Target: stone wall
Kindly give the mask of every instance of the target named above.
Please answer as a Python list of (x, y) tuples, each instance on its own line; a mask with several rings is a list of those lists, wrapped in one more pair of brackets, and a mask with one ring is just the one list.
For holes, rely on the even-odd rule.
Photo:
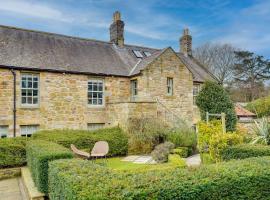
[[(138, 94), (137, 101), (155, 101), (156, 98), (170, 110), (174, 112), (179, 118), (185, 119), (191, 122), (193, 117), (193, 81), (191, 72), (181, 62), (175, 53), (171, 49), (167, 49), (164, 53), (155, 60), (142, 72), (142, 76), (132, 78), (138, 80)], [(173, 78), (173, 95), (171, 96), (167, 95), (167, 77)]]
[[(116, 77), (103, 77), (105, 82), (105, 107), (92, 107), (87, 104), (87, 86), (88, 80), (95, 77), (84, 75), (65, 74), (44, 72), (38, 73), (40, 78), (40, 91), (39, 106), (32, 108), (23, 107), (20, 102), (20, 78), (22, 72), (16, 70), (17, 78), (17, 83), (16, 81), (17, 90), (16, 94), (17, 100), (17, 125), (16, 129), (17, 135), (20, 135), (20, 125), (39, 125), (40, 129), (70, 128), (75, 129), (87, 129), (87, 123), (103, 123), (110, 124), (107, 113), (108, 107), (108, 103), (112, 102), (125, 101), (129, 101), (129, 79)], [(13, 77), (11, 71), (6, 69), (0, 69), (0, 125), (9, 125), (9, 134), (12, 135), (13, 129)]]

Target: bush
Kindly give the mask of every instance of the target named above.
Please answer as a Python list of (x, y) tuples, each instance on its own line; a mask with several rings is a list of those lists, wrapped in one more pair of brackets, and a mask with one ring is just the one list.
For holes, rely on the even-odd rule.
[(169, 154), (168, 158), (168, 162), (175, 166), (176, 167), (186, 167), (186, 163), (184, 159), (182, 158), (177, 154)]
[(259, 116), (257, 117), (270, 116), (270, 96), (266, 97), (260, 98), (247, 104), (246, 108), (252, 112), (257, 114)]
[(212, 136), (210, 140), (209, 149), (211, 159), (216, 161), (217, 162), (221, 161), (221, 152), (225, 149), (229, 147), (234, 145), (241, 144), (243, 141), (243, 137), (238, 135), (235, 133), (229, 133), (230, 132), (223, 134), (224, 133), (220, 133)]
[(142, 200), (161, 199), (173, 200), (174, 199), (228, 199), (232, 200), (247, 199), (269, 199), (270, 192), (269, 187), (270, 175), (269, 171), (270, 161), (270, 157), (264, 157), (260, 158), (254, 158), (238, 161), (233, 161), (212, 165), (203, 166), (195, 170), (185, 169), (177, 169), (154, 171), (148, 171), (140, 173), (132, 173), (112, 170), (83, 160), (59, 160), (50, 163), (49, 172), (49, 196), (51, 200), (57, 200), (62, 199), (71, 200), (80, 200), (101, 199), (105, 200), (122, 199), (138, 199)]
[(201, 162), (204, 164), (211, 164), (215, 163), (215, 160), (212, 159), (209, 153), (200, 153)]
[(93, 148), (95, 142), (100, 141), (107, 141), (109, 145), (109, 151), (108, 155), (110, 156), (123, 155), (127, 155), (128, 141), (126, 134), (118, 127), (109, 128), (101, 129), (93, 131), (79, 130), (44, 130), (38, 132), (32, 136), (35, 139), (44, 140), (54, 142), (64, 146), (69, 149), (71, 144), (74, 144), (77, 148), (82, 149), (87, 149), (89, 150)]
[(49, 161), (50, 161), (63, 158), (72, 158), (73, 154), (67, 149), (66, 148), (55, 143), (43, 141), (36, 140), (31, 142), (27, 143), (26, 149), (27, 155), (27, 162), (31, 172), (33, 180), (39, 191), (47, 194), (48, 190), (48, 165)]
[(152, 156), (155, 161), (159, 163), (163, 163), (168, 161), (168, 157), (169, 155), (172, 151), (174, 147), (174, 144), (170, 142), (167, 142), (160, 144), (155, 147), (155, 148), (151, 153)]
[(242, 144), (241, 145), (231, 146), (225, 149), (221, 152), (221, 155), (223, 160), (238, 159), (243, 159), (251, 157), (270, 156), (270, 146), (260, 145)]
[[(189, 156), (190, 155), (190, 151), (188, 147), (179, 147), (175, 149), (174, 148), (172, 152), (175, 154), (179, 155), (180, 157), (185, 158)], [(192, 154), (192, 150), (191, 148), (191, 152)]]
[(197, 136), (194, 130), (190, 127), (186, 126), (181, 126), (183, 127), (173, 129), (169, 132), (166, 138), (167, 141), (174, 143), (175, 147), (189, 147), (196, 148), (197, 142)]
[(27, 138), (19, 137), (15, 138), (8, 138), (0, 139), (0, 168), (14, 167), (26, 165), (26, 155), (25, 144), (27, 140)]
[(163, 122), (160, 120), (156, 118), (146, 118), (143, 117), (139, 118), (130, 118), (128, 122), (127, 129), (127, 131), (129, 138), (128, 154), (147, 154), (151, 152), (154, 148), (157, 145), (165, 141), (166, 136), (168, 131), (168, 126)]
[(217, 134), (222, 133), (222, 125), (220, 120), (213, 120), (208, 123), (202, 121), (198, 123), (198, 147), (200, 152), (208, 152), (208, 151), (210, 140), (212, 136)]
[(198, 95), (196, 99), (196, 103), (200, 110), (202, 119), (206, 120), (206, 112), (213, 113), (219, 113), (219, 114), (223, 112), (226, 114), (226, 127), (228, 131), (234, 131), (236, 125), (237, 119), (233, 102), (231, 101), (229, 96), (222, 86), (216, 83), (212, 82), (205, 82), (205, 83)]
[(253, 130), (256, 135), (255, 139), (252, 143), (254, 144), (259, 143), (263, 144), (270, 145), (270, 125), (267, 118), (265, 117), (264, 117), (259, 121), (255, 121), (255, 123), (254, 130)]

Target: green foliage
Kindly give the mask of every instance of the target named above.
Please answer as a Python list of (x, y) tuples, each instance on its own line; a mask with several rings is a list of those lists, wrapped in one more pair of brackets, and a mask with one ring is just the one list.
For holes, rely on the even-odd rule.
[(269, 187), (270, 175), (269, 171), (270, 161), (270, 157), (263, 157), (259, 158), (251, 158), (239, 161), (233, 161), (212, 165), (203, 166), (195, 170), (186, 169), (156, 170), (152, 170), (139, 173), (111, 170), (105, 167), (87, 161), (79, 160), (60, 160), (51, 162), (49, 169), (49, 196), (51, 200), (57, 200), (61, 199), (72, 200), (85, 200), (100, 199), (104, 200), (125, 199), (138, 199), (142, 200), (163, 199), (171, 200), (176, 199), (228, 199), (232, 200), (247, 199), (269, 199), (270, 192)]
[(168, 141), (174, 143), (175, 147), (189, 147), (196, 148), (197, 142), (197, 136), (194, 130), (190, 127), (186, 126), (181, 126), (183, 127), (175, 128), (173, 129), (168, 132), (166, 139)]
[(168, 157), (169, 155), (172, 151), (174, 147), (174, 144), (170, 142), (167, 142), (160, 144), (155, 147), (155, 148), (151, 153), (152, 156), (155, 161), (159, 163), (163, 163), (168, 161)]
[(200, 110), (202, 119), (206, 120), (206, 112), (217, 114), (218, 113), (219, 114), (223, 112), (226, 114), (226, 127), (228, 131), (234, 131), (236, 125), (237, 119), (234, 108), (234, 105), (229, 96), (222, 86), (216, 83), (212, 82), (205, 82), (204, 86), (203, 86), (196, 99), (196, 103)]
[(234, 145), (241, 144), (243, 141), (243, 137), (234, 133), (228, 133), (222, 134), (224, 133), (218, 133), (220, 134), (213, 135), (210, 140), (209, 145), (209, 151), (211, 159), (217, 161), (215, 162), (219, 162), (222, 160), (221, 157), (221, 152), (225, 149), (229, 147)]
[(26, 157), (25, 144), (27, 140), (27, 138), (19, 137), (15, 138), (8, 138), (0, 139), (0, 168), (14, 167), (18, 166), (22, 166), (26, 164)]
[[(192, 148), (190, 151), (190, 148), (186, 147), (180, 147), (173, 149), (172, 153), (173, 151), (173, 153), (178, 155), (183, 158), (184, 158), (188, 157), (192, 152)], [(191, 153), (190, 152), (191, 150)]]
[(211, 164), (215, 163), (215, 160), (212, 159), (209, 153), (200, 153), (200, 157), (203, 164)]
[(270, 125), (267, 118), (265, 117), (264, 117), (259, 121), (255, 121), (254, 132), (257, 136), (253, 142), (251, 143), (255, 144), (258, 143), (270, 145)]
[(252, 112), (257, 114), (259, 116), (257, 117), (270, 116), (270, 96), (268, 96), (266, 97), (260, 98), (251, 102), (247, 104), (246, 108)]
[(128, 122), (127, 129), (129, 140), (128, 153), (131, 154), (147, 154), (151, 152), (154, 148), (154, 147), (160, 143), (164, 142), (165, 139), (168, 131), (168, 126), (158, 119), (154, 118), (146, 118), (142, 117), (140, 118), (130, 118)]
[(208, 152), (209, 145), (211, 137), (214, 135), (218, 134), (222, 132), (222, 125), (220, 120), (212, 120), (207, 124), (206, 122), (202, 121), (198, 123), (198, 147), (200, 152)]
[(114, 127), (110, 128), (101, 129), (93, 131), (79, 130), (44, 130), (38, 132), (32, 136), (35, 139), (44, 140), (54, 142), (64, 146), (69, 149), (71, 144), (74, 144), (77, 148), (82, 149), (88, 149), (88, 151), (93, 148), (95, 142), (100, 141), (107, 141), (109, 145), (109, 156), (123, 155), (127, 155), (128, 141), (126, 134), (118, 127)]
[(27, 143), (26, 147), (27, 159), (27, 163), (30, 169), (32, 176), (33, 179), (36, 186), (40, 192), (47, 193), (48, 191), (48, 165), (49, 161), (55, 160), (63, 158), (72, 158), (73, 156), (72, 152), (67, 149), (64, 147), (55, 143), (40, 140), (36, 140)]
[(186, 167), (186, 163), (184, 159), (182, 158), (177, 154), (169, 154), (168, 158), (168, 162), (172, 164), (176, 167)]
[(266, 156), (270, 156), (270, 146), (260, 145), (242, 144), (241, 145), (231, 146), (225, 149), (221, 152), (221, 155), (223, 160), (238, 159), (243, 159), (251, 157), (257, 157)]

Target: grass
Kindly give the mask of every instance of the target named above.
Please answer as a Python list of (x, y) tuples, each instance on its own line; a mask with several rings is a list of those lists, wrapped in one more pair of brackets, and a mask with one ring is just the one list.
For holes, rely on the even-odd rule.
[(106, 165), (110, 168), (114, 169), (115, 170), (122, 170), (126, 171), (141, 170), (145, 171), (146, 170), (164, 170), (173, 168), (178, 167), (183, 167), (186, 165), (177, 165), (173, 163), (170, 162), (161, 164), (138, 164), (130, 162), (124, 161), (122, 161), (123, 157), (117, 157), (113, 158), (108, 158), (106, 163), (104, 160), (99, 160), (95, 161), (95, 162)]

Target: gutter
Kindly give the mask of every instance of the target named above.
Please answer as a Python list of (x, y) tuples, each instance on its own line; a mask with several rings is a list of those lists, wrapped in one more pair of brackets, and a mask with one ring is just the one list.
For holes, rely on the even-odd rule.
[(16, 123), (17, 119), (16, 112), (17, 111), (16, 108), (16, 72), (12, 69), (11, 68), (11, 72), (13, 76), (13, 137), (16, 137)]

